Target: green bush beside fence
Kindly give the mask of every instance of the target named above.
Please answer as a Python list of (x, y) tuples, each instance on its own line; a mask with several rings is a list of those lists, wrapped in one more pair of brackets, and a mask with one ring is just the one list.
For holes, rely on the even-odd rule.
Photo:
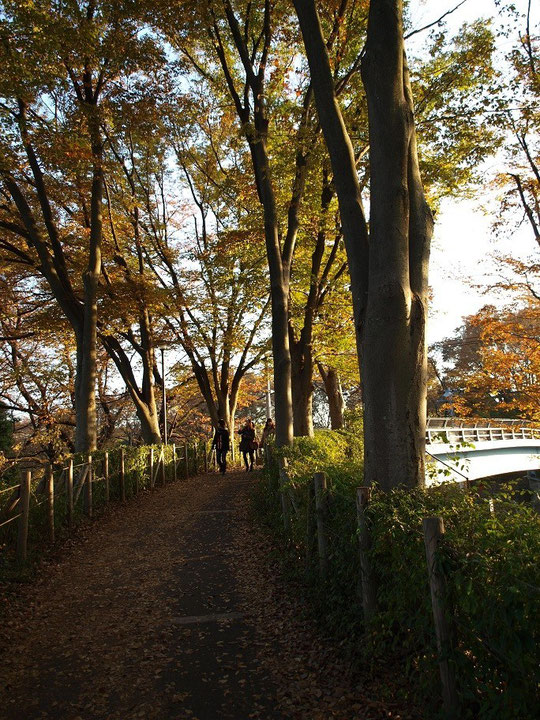
[[(54, 482), (54, 500), (51, 511), (45, 485), (46, 467), (35, 468), (30, 488), (28, 528), (26, 535), (27, 550), (22, 563), (19, 554), (19, 545), (21, 505), (19, 484), (24, 471), (14, 467), (0, 479), (0, 577), (18, 576), (21, 571), (31, 566), (51, 544), (51, 524), (56, 541), (63, 537), (89, 514), (85, 487), (78, 493), (78, 482), (88, 464), (88, 457), (79, 453), (52, 467)], [(189, 442), (176, 448), (176, 471), (174, 470), (172, 445), (129, 447), (121, 447), (108, 451), (92, 452), (91, 515), (98, 515), (110, 501), (129, 500), (139, 492), (163, 484), (164, 478), (168, 481), (194, 474), (205, 469), (208, 462), (206, 443)], [(67, 494), (67, 479), (71, 461), (73, 470), (74, 499), (72, 517), (69, 523), (69, 506)], [(123, 481), (121, 470), (122, 457), (124, 461)]]
[[(449, 661), (455, 674), (460, 703), (459, 718), (511, 720), (534, 718), (538, 710), (540, 617), (540, 520), (530, 504), (528, 493), (512, 488), (467, 491), (456, 485), (447, 484), (425, 490), (399, 490), (386, 494), (374, 491), (366, 511), (371, 540), (370, 558), (377, 585), (377, 612), (369, 626), (365, 626), (359, 594), (360, 575), (355, 500), (356, 488), (362, 484), (361, 451), (354, 435), (324, 432), (311, 439), (301, 438), (282, 454), (287, 457), (289, 482), (284, 489), (291, 501), (291, 535), (282, 546), (303, 580), (317, 615), (332, 632), (345, 639), (357, 661), (375, 667), (389, 664), (408, 680), (405, 686), (413, 699), (426, 709), (426, 718), (444, 716), (440, 708), (439, 672), (423, 533), (421, 519), (431, 516), (443, 517), (446, 532), (436, 560), (446, 579), (448, 616), (453, 638)], [(323, 582), (319, 576), (316, 548), (307, 531), (314, 508), (308, 489), (314, 473), (322, 471), (328, 475), (327, 539), (329, 548), (328, 569)], [(275, 463), (266, 473), (264, 512), (282, 539), (284, 530), (277, 513), (279, 488)]]

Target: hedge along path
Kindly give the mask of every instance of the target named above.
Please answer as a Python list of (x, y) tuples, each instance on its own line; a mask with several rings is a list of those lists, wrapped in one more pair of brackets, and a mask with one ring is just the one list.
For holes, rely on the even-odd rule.
[[(109, 513), (77, 535), (68, 550), (64, 545), (61, 561), (44, 564), (35, 583), (17, 589), (17, 601), (9, 603), (0, 625), (0, 707), (5, 720), (48, 718), (56, 720), (170, 720), (231, 720), (297, 718), (316, 720), (390, 717), (384, 704), (364, 698), (346, 666), (301, 618), (297, 601), (288, 600), (248, 516), (249, 495), (259, 473), (218, 475), (213, 473), (165, 486)], [(400, 717), (394, 707), (392, 717)]]

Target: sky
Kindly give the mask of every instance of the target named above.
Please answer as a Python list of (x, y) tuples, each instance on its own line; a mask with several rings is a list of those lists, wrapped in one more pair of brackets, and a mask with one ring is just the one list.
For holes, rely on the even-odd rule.
[[(474, 200), (445, 200), (436, 219), (430, 263), (430, 283), (433, 295), (427, 331), (428, 343), (434, 343), (446, 337), (451, 337), (462, 322), (464, 316), (472, 314), (488, 303), (497, 304), (501, 299), (489, 293), (483, 293), (473, 286), (495, 270), (490, 257), (495, 251), (511, 253), (520, 257), (531, 255), (534, 249), (530, 233), (523, 227), (511, 236), (495, 241), (491, 229), (492, 218), (481, 209), (486, 196), (479, 187), (479, 198)], [(460, 0), (411, 0), (412, 27), (421, 27), (438, 18), (446, 11), (456, 6)], [(457, 31), (463, 22), (472, 20), (480, 16), (491, 17), (496, 10), (495, 0), (467, 0), (464, 4), (445, 19), (450, 30)], [(532, 4), (532, 24), (538, 29), (540, 18), (540, 2)], [(413, 53), (424, 42), (426, 33), (414, 36), (415, 46), (409, 47)], [(527, 0), (516, 0), (517, 8), (525, 13), (527, 8)], [(486, 173), (493, 171), (496, 160), (491, 160)]]
[(496, 276), (496, 267), (490, 255), (497, 251), (523, 257), (532, 254), (533, 246), (532, 235), (522, 228), (504, 241), (499, 238), (496, 242), (490, 228), (491, 218), (481, 210), (479, 201), (468, 200), (458, 201), (445, 200), (436, 222), (432, 244), (429, 277), (432, 295), (427, 332), (428, 345), (455, 334), (455, 329), (461, 325), (463, 317), (473, 314), (486, 304), (501, 304), (501, 296), (474, 286)]

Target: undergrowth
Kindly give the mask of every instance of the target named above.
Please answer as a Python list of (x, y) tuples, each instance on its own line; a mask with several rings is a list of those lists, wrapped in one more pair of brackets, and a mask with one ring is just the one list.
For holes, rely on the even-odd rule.
[[(540, 520), (530, 504), (528, 494), (511, 485), (477, 492), (448, 483), (425, 490), (396, 490), (387, 494), (374, 490), (367, 512), (372, 547), (370, 553), (377, 583), (377, 614), (367, 628), (364, 624), (359, 591), (359, 566), (355, 498), (356, 488), (362, 484), (362, 455), (356, 434), (320, 432), (313, 438), (298, 438), (292, 447), (277, 454), (287, 457), (289, 481), (284, 489), (292, 501), (291, 534), (285, 535), (279, 499), (280, 488), (276, 465), (266, 471), (266, 483), (257, 504), (259, 513), (277, 537), (288, 569), (301, 578), (312, 609), (322, 625), (347, 647), (353, 660), (376, 673), (391, 666), (406, 682), (397, 682), (406, 698), (425, 708), (426, 718), (445, 717), (441, 709), (439, 671), (421, 519), (436, 515), (444, 519), (445, 533), (438, 560), (447, 580), (448, 620), (454, 636), (448, 660), (454, 670), (461, 705), (459, 718), (489, 720), (519, 720), (536, 716), (538, 705), (540, 619)], [(316, 540), (307, 541), (307, 527), (314, 522), (314, 502), (308, 489), (315, 471), (327, 473), (329, 504), (328, 524), (329, 566), (324, 582), (319, 575)]]
[[(43, 477), (44, 470), (42, 466), (33, 472), (29, 509), (28, 556), (25, 565), (19, 565), (16, 561), (16, 550), (18, 527), (17, 519), (0, 528), (0, 580), (20, 580), (30, 577), (39, 560), (50, 548), (48, 537), (48, 508), (44, 492)], [(173, 451), (172, 445), (131, 447), (124, 448), (124, 493), (127, 501), (138, 493), (151, 488), (150, 473), (150, 453), (154, 458), (154, 485), (162, 485), (163, 477), (159, 460), (161, 450), (164, 454), (165, 478), (169, 482), (174, 476), (172, 457)], [(88, 521), (84, 509), (84, 490), (78, 493), (78, 480), (86, 462), (86, 456), (82, 454), (72, 455), (74, 470), (74, 506), (71, 529), (67, 524), (67, 498), (66, 494), (67, 460), (53, 466), (54, 484), (54, 516), (56, 547), (78, 526)], [(92, 483), (92, 500), (93, 516), (96, 517), (106, 509), (108, 502), (121, 500), (120, 468), (122, 447), (108, 451), (109, 497), (107, 501), (105, 478), (105, 451), (95, 451), (92, 455), (93, 478)], [(0, 476), (0, 524), (21, 512), (17, 503), (19, 477), (15, 468)], [(189, 443), (186, 466), (183, 447), (177, 448), (177, 478), (195, 474), (202, 464), (200, 448), (196, 456), (194, 445)], [(10, 492), (1, 492), (6, 488), (10, 488)]]

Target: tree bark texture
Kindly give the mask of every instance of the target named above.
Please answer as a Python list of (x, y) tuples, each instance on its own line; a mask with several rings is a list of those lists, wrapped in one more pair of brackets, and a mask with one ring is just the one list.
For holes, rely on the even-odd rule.
[[(268, 120), (265, 95), (265, 79), (266, 65), (272, 39), (271, 16), (273, 4), (266, 0), (261, 34), (258, 42), (260, 51), (259, 68), (255, 69), (254, 62), (247, 44), (247, 36), (241, 27), (229, 1), (223, 4), (232, 39), (245, 73), (245, 88), (242, 95), (237, 91), (222, 41), (219, 29), (215, 22), (212, 30), (215, 40), (216, 51), (224, 73), (226, 82), (250, 149), (258, 196), (263, 209), (265, 242), (270, 279), (272, 326), (272, 347), (274, 363), (274, 385), (276, 436), (276, 446), (291, 445), (293, 436), (293, 424), (291, 378), (291, 360), (288, 329), (290, 268), (297, 230), (293, 222), (289, 227), (283, 250), (280, 243), (279, 222), (271, 169), (267, 150)], [(247, 95), (251, 94), (252, 110)]]
[(97, 106), (90, 106), (88, 119), (92, 153), (92, 172), (90, 229), (87, 267), (83, 275), (83, 327), (77, 334), (77, 368), (78, 372), (76, 382), (76, 419), (75, 448), (77, 452), (87, 452), (95, 450), (97, 445), (96, 393), (97, 335), (97, 295), (99, 278), (101, 273), (101, 258), (103, 187), (103, 170), (102, 166), (103, 144), (100, 134), (99, 120)]
[(297, 13), (305, 46), (316, 103), (317, 110), (323, 133), (330, 157), (335, 189), (338, 199), (351, 281), (351, 290), (358, 348), (360, 348), (360, 329), (367, 301), (368, 277), (367, 255), (368, 251), (368, 231), (362, 206), (361, 193), (356, 171), (354, 151), (341, 112), (335, 90), (331, 66), (327, 49), (314, 0), (293, 0)]
[[(95, 393), (96, 379), (97, 288), (101, 269), (102, 205), (103, 189), (102, 156), (103, 147), (101, 141), (97, 116), (89, 121), (92, 151), (91, 216), (87, 266), (82, 279), (82, 302), (78, 299), (70, 280), (58, 231), (51, 207), (44, 177), (27, 129), (25, 103), (21, 100), (19, 104), (19, 126), (21, 138), (34, 182), (36, 205), (39, 209), (44, 231), (40, 227), (30, 203), (15, 178), (9, 174), (4, 174), (4, 181), (22, 219), (29, 241), (36, 251), (40, 260), (40, 270), (74, 331), (76, 343), (75, 413), (76, 417), (75, 448), (76, 452), (90, 452), (96, 448), (97, 438), (96, 405)], [(92, 111), (97, 113), (95, 106)]]
[(362, 66), (362, 75), (368, 101), (371, 179), (370, 192), (369, 294), (363, 338), (364, 421), (366, 477), (387, 490), (400, 484), (415, 486), (424, 484), (427, 363), (425, 328), (427, 313), (427, 276), (430, 243), (433, 225), (431, 213), (425, 199), (418, 166), (412, 100), (403, 41), (402, 0), (371, 0), (367, 40)]
[(345, 409), (345, 404), (338, 372), (335, 368), (329, 367), (325, 368), (320, 362), (318, 366), (324, 384), (329, 406), (331, 429), (333, 430), (342, 429), (344, 422), (343, 414)]
[(302, 350), (301, 343), (291, 343), (292, 383), (293, 423), (295, 437), (304, 436), (312, 437), (314, 433), (312, 411), (313, 384), (312, 380), (313, 368), (313, 360), (310, 346)]
[[(140, 424), (142, 438), (146, 444), (161, 444), (161, 437), (155, 395), (155, 385), (153, 379), (154, 349), (152, 345), (148, 345), (148, 338), (145, 339), (143, 328), (141, 327), (142, 343), (136, 345), (136, 349), (141, 359), (143, 369), (142, 388), (140, 390), (130, 360), (117, 338), (109, 335), (101, 335), (102, 343), (115, 365), (125, 384), (136, 411)], [(140, 322), (144, 321), (140, 317)]]
[(432, 230), (432, 218), (424, 197), (417, 161), (412, 102), (403, 42), (401, 0), (371, 0), (366, 47), (362, 64), (362, 76), (368, 100), (370, 143), (370, 234), (368, 238), (352, 148), (336, 97), (330, 65), (314, 0), (294, 0), (305, 44), (321, 124), (331, 159), (351, 277), (351, 285), (364, 403), (365, 480), (367, 485), (377, 484), (386, 491), (398, 485), (416, 486), (424, 483), (424, 458), (426, 399), (426, 366), (425, 333), (429, 247)]

